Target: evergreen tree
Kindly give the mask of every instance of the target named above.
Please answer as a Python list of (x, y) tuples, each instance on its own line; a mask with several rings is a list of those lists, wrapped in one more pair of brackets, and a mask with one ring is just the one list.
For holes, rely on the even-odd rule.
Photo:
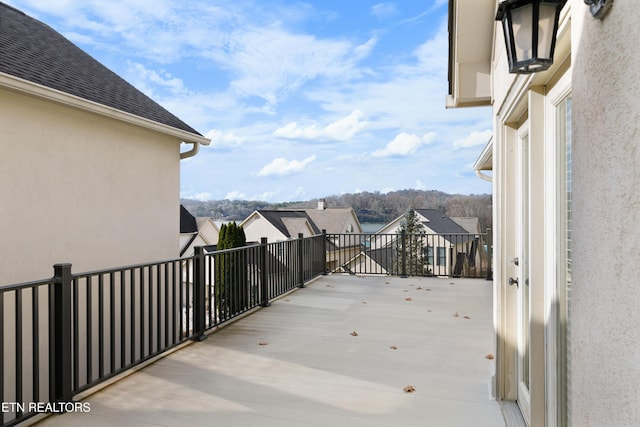
[[(397, 232), (396, 245), (396, 254), (394, 266), (397, 273), (406, 272), (407, 275), (416, 276), (421, 276), (427, 273), (426, 268), (425, 249), (423, 241), (423, 227), (419, 220), (413, 207), (410, 207), (405, 213), (400, 223), (400, 227)], [(405, 236), (404, 257), (403, 253), (402, 236), (403, 232)]]
[[(238, 251), (231, 251), (216, 255), (216, 275), (215, 298), (219, 319), (225, 319), (246, 309), (247, 307), (249, 296), (247, 276), (247, 260), (245, 251), (240, 250)], [(222, 250), (242, 247), (246, 245), (246, 237), (243, 229), (234, 222), (221, 225), (218, 243), (218, 250)]]

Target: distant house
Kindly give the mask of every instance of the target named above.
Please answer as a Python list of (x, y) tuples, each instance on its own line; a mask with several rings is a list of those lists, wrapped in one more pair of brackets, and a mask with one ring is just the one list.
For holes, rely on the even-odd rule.
[(303, 233), (304, 238), (322, 233), (321, 231), (307, 213), (302, 210), (256, 210), (243, 221), (239, 224), (244, 230), (248, 242), (259, 242), (262, 237), (266, 237), (268, 242), (282, 241), (290, 239), (297, 238), (299, 233)]
[[(51, 276), (53, 263), (72, 262), (74, 271), (83, 271), (171, 258), (178, 256), (180, 169), (180, 159), (194, 155), (200, 145), (209, 145), (209, 140), (104, 66), (47, 25), (5, 4), (0, 3), (0, 143), (3, 149), (0, 158), (0, 230), (0, 284), (8, 284)], [(190, 144), (191, 148), (180, 153), (182, 143)]]
[(185, 208), (181, 204), (180, 209), (180, 257), (187, 257), (193, 255), (195, 246), (202, 246), (212, 248), (217, 245), (219, 236), (219, 228), (211, 218), (203, 217), (195, 217)]
[(359, 234), (363, 233), (362, 227), (353, 208), (327, 208), (325, 200), (319, 200), (318, 205), (316, 209), (310, 208), (303, 209), (320, 230), (325, 230), (331, 234), (337, 234), (354, 233)]
[[(438, 209), (414, 209), (422, 228), (420, 232), (424, 236), (420, 238), (420, 245), (424, 247), (425, 267), (429, 273), (437, 275), (461, 275), (466, 265), (476, 265), (477, 246), (475, 235), (471, 235), (469, 231)], [(384, 260), (388, 264), (389, 248), (397, 246), (397, 237), (401, 229), (401, 223), (404, 216), (400, 216), (383, 227), (371, 238), (370, 251), (384, 252), (385, 255), (370, 255), (371, 258)], [(466, 224), (471, 224), (473, 221), (467, 219)]]
[(303, 209), (320, 230), (325, 230), (328, 235), (328, 252), (326, 257), (327, 267), (328, 271), (333, 271), (338, 265), (340, 259), (350, 259), (359, 253), (362, 245), (362, 235), (364, 232), (355, 212), (354, 208), (327, 208), (325, 200), (322, 199), (318, 201), (317, 209), (309, 208)]

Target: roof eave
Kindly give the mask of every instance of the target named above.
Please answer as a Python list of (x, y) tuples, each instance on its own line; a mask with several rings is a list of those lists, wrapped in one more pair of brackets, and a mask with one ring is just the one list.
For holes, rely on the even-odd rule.
[(449, 92), (446, 101), (446, 108), (457, 108), (477, 106), (487, 106), (492, 104), (491, 87), (491, 74), (495, 8), (496, 0), (449, 0), (449, 58), (448, 62)]
[(0, 85), (15, 91), (30, 95), (47, 100), (107, 117), (175, 137), (186, 143), (193, 143), (203, 145), (210, 145), (210, 139), (202, 136), (169, 126), (95, 102), (91, 101), (45, 86), (1, 72), (0, 73)]

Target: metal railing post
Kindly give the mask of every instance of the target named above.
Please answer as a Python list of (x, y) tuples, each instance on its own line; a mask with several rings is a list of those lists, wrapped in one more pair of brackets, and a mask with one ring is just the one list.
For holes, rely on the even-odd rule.
[(54, 274), (55, 282), (49, 286), (50, 345), (49, 364), (50, 388), (50, 402), (71, 402), (73, 397), (72, 382), (72, 360), (79, 355), (72, 355), (72, 323), (71, 316), (72, 312), (71, 299), (72, 279), (71, 264), (54, 264)]
[(408, 276), (406, 270), (406, 230), (402, 230), (401, 233), (401, 278), (407, 278)]
[(322, 252), (323, 254), (322, 259), (323, 257), (322, 275), (326, 275), (328, 274), (327, 269), (327, 259), (328, 255), (327, 250), (327, 233), (326, 229), (323, 229), (322, 232)]
[(205, 335), (206, 313), (206, 299), (205, 272), (204, 247), (198, 246), (194, 248), (195, 255), (194, 264), (194, 316), (194, 340), (198, 341), (202, 341), (206, 339), (208, 335)]
[(298, 233), (298, 258), (299, 272), (298, 281), (299, 283), (298, 288), (305, 288), (304, 277), (304, 237), (303, 233)]
[(269, 307), (270, 305), (269, 299), (267, 277), (268, 279), (267, 270), (267, 263), (266, 259), (267, 249), (267, 238), (262, 236), (261, 240), (259, 252), (260, 261), (260, 282), (262, 298), (261, 307)]

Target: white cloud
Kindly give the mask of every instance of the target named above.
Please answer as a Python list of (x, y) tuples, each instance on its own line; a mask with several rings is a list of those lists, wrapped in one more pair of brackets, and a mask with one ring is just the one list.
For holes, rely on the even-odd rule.
[(275, 158), (272, 162), (265, 166), (258, 172), (258, 176), (267, 176), (276, 175), (281, 176), (288, 175), (302, 171), (306, 166), (316, 160), (316, 156), (314, 155), (301, 160), (288, 160), (284, 158)]
[(374, 157), (409, 156), (415, 153), (420, 146), (428, 144), (434, 141), (436, 137), (436, 133), (427, 133), (421, 137), (417, 135), (403, 132), (395, 137), (392, 141), (388, 143), (384, 149), (377, 150), (372, 153), (373, 158)]
[(278, 129), (274, 132), (274, 136), (290, 139), (331, 139), (345, 141), (350, 139), (368, 125), (364, 112), (359, 110), (355, 110), (348, 116), (331, 123), (322, 128), (316, 123), (305, 126), (299, 126), (296, 122), (292, 122)]
[(200, 201), (204, 201), (213, 200), (214, 197), (212, 193), (206, 192), (200, 192), (202, 193), (197, 193), (189, 195), (185, 194), (181, 194), (181, 198), (191, 199)]
[(393, 3), (378, 3), (371, 7), (371, 14), (375, 16), (380, 19), (384, 19), (394, 15), (397, 11), (396, 5)]
[(205, 137), (211, 139), (211, 147), (235, 147), (243, 144), (246, 139), (238, 136), (232, 131), (228, 132), (223, 132), (217, 129), (213, 129), (206, 133)]
[(239, 191), (234, 190), (226, 194), (224, 198), (226, 200), (245, 200), (246, 198), (246, 194)]
[(488, 130), (480, 131), (474, 131), (472, 132), (464, 138), (454, 141), (454, 148), (458, 149), (471, 147), (484, 146), (488, 142), (492, 135), (492, 130)]

